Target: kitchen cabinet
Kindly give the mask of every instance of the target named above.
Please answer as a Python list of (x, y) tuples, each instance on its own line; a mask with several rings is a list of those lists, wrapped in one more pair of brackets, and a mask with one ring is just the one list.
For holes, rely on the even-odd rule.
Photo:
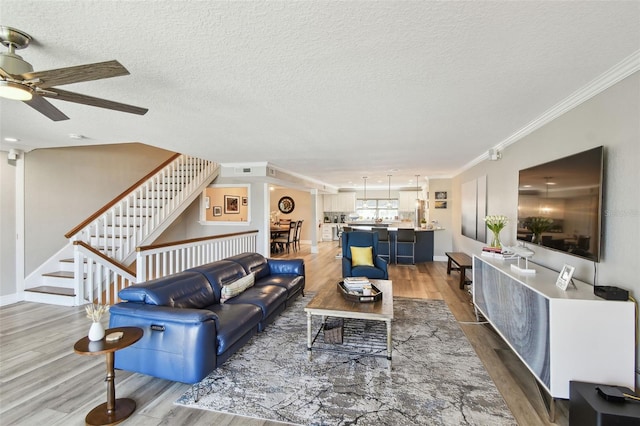
[(326, 212), (351, 212), (355, 211), (355, 193), (351, 192), (347, 192), (343, 193), (333, 194), (328, 194), (323, 196), (324, 210)]
[(334, 233), (336, 228), (337, 230), (337, 224), (329, 223), (331, 224), (326, 223), (322, 225), (322, 241), (332, 241), (333, 239)]
[(399, 211), (415, 211), (416, 207), (416, 203), (417, 195), (415, 191), (399, 191)]

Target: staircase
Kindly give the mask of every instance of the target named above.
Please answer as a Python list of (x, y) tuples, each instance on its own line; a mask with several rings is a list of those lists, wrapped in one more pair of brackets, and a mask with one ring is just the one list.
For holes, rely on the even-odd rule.
[(213, 162), (183, 155), (177, 154), (65, 235), (69, 243), (25, 279), (25, 300), (29, 301), (69, 306), (76, 306), (95, 300), (111, 300), (115, 298), (114, 289), (105, 294), (103, 288), (108, 288), (116, 282), (119, 288), (136, 282), (135, 271), (128, 268), (136, 260), (136, 247), (151, 243), (167, 229), (219, 174), (219, 165)]

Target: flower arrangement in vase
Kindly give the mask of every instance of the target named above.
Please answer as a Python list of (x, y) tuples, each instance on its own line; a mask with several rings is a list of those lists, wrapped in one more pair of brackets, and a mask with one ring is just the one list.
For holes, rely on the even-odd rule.
[(541, 245), (542, 243), (542, 238), (541, 234), (551, 228), (553, 220), (548, 218), (542, 217), (529, 217), (523, 222), (524, 226), (532, 232), (532, 242)]
[(92, 304), (85, 305), (85, 310), (87, 314), (87, 317), (93, 321), (88, 334), (89, 340), (93, 341), (97, 341), (102, 339), (105, 335), (105, 329), (100, 321), (103, 315), (109, 310), (109, 305), (104, 305), (90, 303)]
[(492, 231), (493, 237), (489, 247), (499, 248), (502, 247), (499, 235), (500, 231), (506, 226), (508, 222), (508, 218), (503, 215), (489, 215), (483, 218), (483, 219), (486, 224), (487, 228)]

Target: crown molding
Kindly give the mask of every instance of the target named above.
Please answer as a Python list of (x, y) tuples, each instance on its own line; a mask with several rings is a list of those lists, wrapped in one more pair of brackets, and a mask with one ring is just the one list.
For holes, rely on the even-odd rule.
[[(636, 72), (640, 71), (640, 50), (638, 50), (610, 69), (548, 110), (540, 116), (507, 138), (496, 144), (493, 148), (499, 151), (518, 141), (526, 136), (588, 100)], [(456, 176), (485, 160), (489, 159), (488, 152), (486, 152), (469, 162), (456, 172)]]

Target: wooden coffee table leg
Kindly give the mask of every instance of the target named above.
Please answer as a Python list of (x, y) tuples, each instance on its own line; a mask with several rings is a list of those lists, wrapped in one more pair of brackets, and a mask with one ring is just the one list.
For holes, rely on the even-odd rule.
[(392, 339), (391, 322), (389, 319), (387, 322), (386, 320), (387, 328), (387, 359), (390, 360), (392, 359)]
[(311, 351), (312, 343), (312, 317), (311, 313), (307, 313), (307, 347), (308, 351)]

